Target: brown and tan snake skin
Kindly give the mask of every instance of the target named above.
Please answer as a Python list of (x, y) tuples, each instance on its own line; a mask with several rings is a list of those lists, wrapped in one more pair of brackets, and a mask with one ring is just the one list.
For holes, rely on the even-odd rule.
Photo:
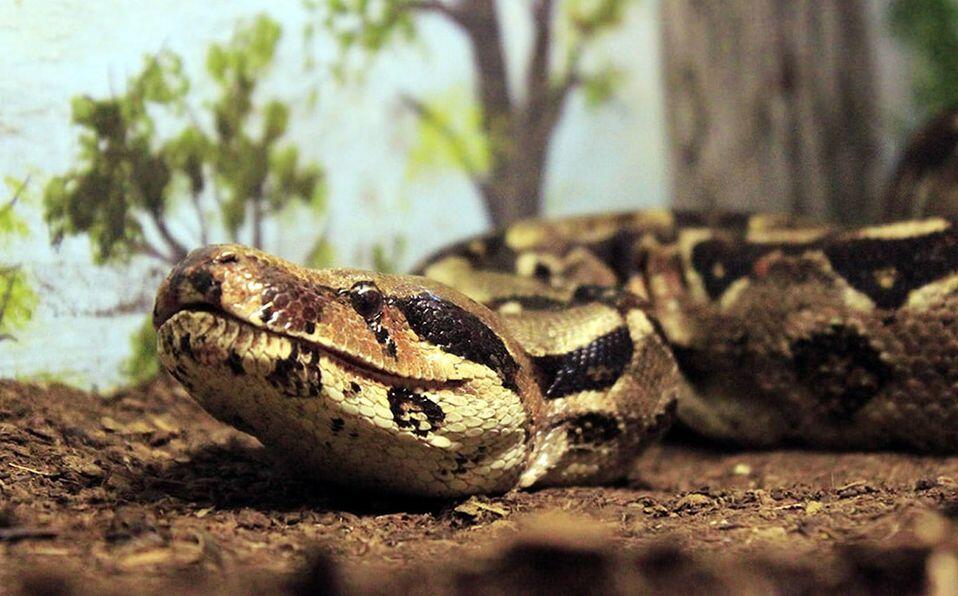
[(691, 430), (717, 440), (755, 446), (792, 444), (824, 448), (896, 448), (951, 453), (958, 448), (958, 231), (946, 220), (930, 219), (848, 231), (796, 226), (776, 217), (650, 211), (517, 223), (504, 230), (452, 246), (426, 261), (417, 271), (425, 277), (385, 275), (355, 270), (309, 270), (238, 244), (196, 249), (172, 271), (159, 290), (154, 314), (161, 363), (209, 413), (273, 447), (305, 475), (345, 485), (432, 496), (503, 492), (515, 488), (610, 482), (623, 477), (642, 448), (667, 428), (675, 414)]

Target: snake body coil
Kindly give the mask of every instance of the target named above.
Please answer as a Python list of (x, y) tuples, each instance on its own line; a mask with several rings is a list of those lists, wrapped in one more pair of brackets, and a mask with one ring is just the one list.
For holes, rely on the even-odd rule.
[(256, 250), (232, 244), (195, 250), (169, 274), (158, 293), (154, 315), (161, 363), (210, 414), (261, 439), (311, 476), (339, 483), (434, 496), (506, 491), (512, 488), (609, 482), (624, 476), (640, 450), (669, 426), (674, 413), (694, 431), (716, 439), (747, 445), (797, 444), (833, 448), (903, 448), (928, 451), (958, 450), (958, 229), (945, 220), (931, 219), (849, 231), (797, 226), (781, 218), (651, 211), (520, 223), (493, 234), (454, 245), (426, 261), (415, 276), (393, 276), (355, 270), (308, 270)]

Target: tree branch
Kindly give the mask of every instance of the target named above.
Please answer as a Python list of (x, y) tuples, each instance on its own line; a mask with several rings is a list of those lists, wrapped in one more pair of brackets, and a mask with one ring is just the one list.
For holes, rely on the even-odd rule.
[(555, 110), (560, 110), (571, 93), (579, 87), (583, 83), (583, 79), (576, 71), (566, 76), (559, 86), (552, 90), (550, 94), (550, 109)]
[(584, 43), (580, 41), (570, 51), (566, 68), (561, 81), (555, 86), (547, 89), (547, 98), (541, 111), (531, 124), (534, 134), (543, 134), (550, 135), (553, 128), (557, 122), (566, 101), (573, 91), (583, 83), (583, 78), (580, 72), (581, 59), (584, 49)]
[(494, 0), (469, 0), (459, 4), (457, 9), (458, 21), (466, 33), (471, 43), (479, 96), (482, 109), (482, 127), (493, 146), (497, 146), (511, 125), (512, 105), (507, 86), (507, 73), (503, 51), (501, 31)]
[[(212, 191), (213, 199), (222, 217), (226, 209), (226, 200), (222, 195), (215, 171), (210, 175), (210, 184)], [(238, 238), (237, 231), (233, 229), (227, 229), (227, 233), (229, 234), (229, 240), (234, 243), (238, 242)]]
[(436, 130), (447, 142), (455, 157), (472, 181), (478, 187), (481, 183), (482, 173), (471, 157), (462, 136), (455, 131), (433, 110), (423, 102), (407, 95), (403, 95), (401, 99), (404, 105), (411, 110), (428, 125)]
[(262, 203), (264, 199), (262, 193), (251, 198), (252, 219), (251, 217), (252, 246), (261, 250), (263, 243), (263, 224), (264, 216)]
[(150, 209), (149, 212), (151, 218), (161, 236), (172, 252), (173, 263), (177, 262), (186, 256), (188, 252), (187, 248), (174, 237), (163, 220), (158, 211)]
[(174, 265), (179, 261), (172, 256), (163, 253), (153, 245), (145, 241), (131, 243), (131, 248), (142, 255), (158, 260), (166, 264)]
[[(202, 245), (208, 244), (208, 223), (203, 214), (199, 195), (191, 191), (191, 198), (197, 217), (200, 228), (200, 241)], [(199, 131), (203, 130), (199, 123), (199, 120), (191, 105), (184, 100), (185, 110), (195, 129)], [(205, 169), (201, 162), (200, 168), (201, 172)], [(218, 191), (213, 193), (218, 196)], [(214, 190), (217, 191), (214, 183)]]
[(438, 13), (450, 19), (458, 24), (461, 24), (461, 17), (458, 10), (438, 0), (425, 0), (415, 1), (406, 2), (403, 8), (408, 10), (424, 12), (433, 12)]
[(20, 198), (23, 192), (27, 186), (30, 180), (30, 175), (28, 175), (20, 184), (14, 192), (14, 194), (11, 198), (0, 210), (1, 211), (5, 211), (13, 208)]
[(535, 105), (538, 99), (542, 98), (548, 93), (549, 71), (549, 60), (551, 52), (553, 20), (552, 16), (553, 8), (553, 0), (536, 0), (532, 8), (533, 24), (535, 28), (535, 35), (528, 75), (529, 100), (531, 105)]
[(208, 244), (208, 227), (207, 222), (202, 210), (199, 193), (194, 192), (190, 192), (191, 201), (200, 227), (200, 242), (202, 246)]

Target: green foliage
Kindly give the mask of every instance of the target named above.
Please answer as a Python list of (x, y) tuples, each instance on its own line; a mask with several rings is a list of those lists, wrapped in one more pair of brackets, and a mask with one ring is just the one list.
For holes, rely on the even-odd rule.
[(25, 237), (29, 231), (26, 224), (21, 217), (18, 216), (15, 209), (18, 202), (25, 200), (23, 192), (28, 181), (20, 181), (8, 176), (4, 182), (11, 193), (13, 198), (9, 199), (5, 204), (0, 205), (0, 247), (4, 248), (9, 245), (10, 239)]
[(406, 241), (404, 237), (398, 236), (393, 238), (392, 245), (387, 247), (384, 243), (378, 243), (372, 246), (372, 265), (374, 270), (383, 273), (398, 273), (400, 269), (399, 265), (406, 251)]
[(14, 337), (14, 332), (25, 327), (31, 318), (38, 301), (37, 297), (29, 283), (26, 272), (18, 267), (0, 267), (0, 341)]
[(951, 106), (958, 105), (958, 0), (894, 0), (888, 8), (892, 32), (915, 52), (917, 63), (914, 75), (916, 100), (927, 116)]
[[(268, 217), (295, 201), (320, 207), (324, 204), (326, 189), (323, 170), (317, 165), (301, 165), (296, 147), (278, 147), (277, 143), (287, 131), (290, 108), (278, 101), (269, 101), (262, 108), (260, 132), (252, 132), (253, 98), (258, 82), (267, 71), (272, 62), (281, 31), (277, 23), (260, 16), (248, 28), (240, 29), (228, 44), (211, 46), (207, 58), (207, 67), (219, 86), (220, 94), (213, 107), (217, 138), (214, 145), (213, 167), (216, 178), (224, 192), (222, 207), (224, 224), (231, 235), (235, 236), (245, 221), (248, 206), (252, 205), (254, 217)], [(254, 244), (260, 244), (258, 233), (254, 230)]]
[[(128, 80), (124, 93), (106, 98), (76, 97), (72, 103), (72, 121), (79, 129), (79, 157), (74, 168), (49, 180), (44, 189), (44, 215), (55, 243), (70, 235), (86, 235), (92, 243), (96, 262), (120, 261), (146, 255), (171, 264), (184, 257), (188, 249), (206, 242), (210, 229), (217, 225), (235, 241), (246, 231), (252, 244), (262, 245), (263, 222), (298, 205), (319, 213), (325, 209), (325, 171), (317, 164), (303, 163), (297, 148), (283, 143), (289, 125), (290, 107), (275, 99), (259, 100), (257, 91), (271, 70), (282, 33), (280, 25), (263, 15), (240, 25), (228, 41), (211, 45), (206, 55), (206, 70), (216, 86), (216, 97), (206, 105), (210, 111), (207, 120), (190, 111), (190, 82), (184, 73), (182, 59), (167, 49), (145, 59), (141, 71)], [(157, 372), (155, 334), (148, 320), (132, 338), (133, 354), (123, 367), (130, 379), (141, 380)], [(188, 228), (171, 221), (188, 199), (199, 224), (199, 237), (183, 238), (175, 234)], [(310, 256), (315, 260), (332, 261), (332, 252), (328, 250)], [(160, 135), (156, 122), (172, 123), (170, 134)], [(14, 284), (12, 296), (23, 296), (21, 283)], [(210, 130), (201, 125), (204, 121), (213, 123)], [(0, 232), (6, 222), (0, 215)]]
[(324, 233), (314, 244), (307, 256), (304, 263), (308, 267), (318, 269), (329, 268), (335, 263), (335, 253), (334, 248)]
[(131, 338), (131, 354), (123, 365), (123, 373), (130, 381), (139, 382), (147, 380), (155, 376), (159, 370), (157, 355), (157, 337), (150, 317), (147, 317)]
[(584, 79), (582, 86), (583, 94), (587, 106), (591, 108), (596, 108), (608, 102), (613, 96), (622, 83), (623, 78), (622, 71), (612, 66), (608, 66), (597, 71)]
[(619, 26), (623, 19), (630, 0), (566, 0), (562, 4), (563, 11), (571, 27), (583, 35), (590, 35)]
[[(331, 36), (337, 44), (340, 54), (339, 59), (333, 66), (333, 73), (341, 79), (346, 77), (346, 64), (351, 54), (356, 50), (372, 53), (377, 53), (396, 40), (408, 41), (414, 38), (416, 31), (415, 22), (410, 8), (417, 3), (412, 0), (311, 0), (304, 0), (304, 6), (320, 14), (320, 23), (325, 34)], [(308, 41), (316, 34), (315, 24), (309, 23), (304, 32)]]
[[(130, 79), (124, 94), (103, 99), (79, 96), (72, 103), (73, 123), (80, 128), (78, 166), (47, 183), (44, 195), (45, 217), (55, 243), (70, 235), (87, 235), (92, 241), (96, 262), (121, 261), (144, 254), (173, 264), (191, 248), (204, 242), (215, 217), (233, 240), (238, 238), (242, 229), (250, 229), (253, 244), (262, 244), (262, 221), (298, 201), (322, 209), (325, 195), (324, 170), (316, 164), (302, 164), (296, 147), (280, 145), (288, 126), (290, 108), (275, 99), (259, 104), (255, 91), (272, 66), (281, 32), (279, 25), (264, 15), (241, 25), (227, 43), (211, 45), (207, 54), (206, 67), (219, 92), (210, 107), (214, 131), (203, 130), (195, 116), (187, 119), (190, 84), (183, 71), (181, 58), (167, 50), (145, 59), (142, 71)], [(171, 219), (179, 203), (187, 197), (193, 202), (201, 231), (199, 238), (182, 239), (172, 232)], [(174, 122), (186, 123), (178, 131), (162, 140), (157, 133), (154, 115), (161, 113)], [(205, 206), (209, 193), (217, 199), (212, 209)]]
[(481, 115), (479, 107), (465, 89), (457, 86), (424, 101), (423, 108), (430, 116), (418, 119), (416, 139), (408, 158), (406, 175), (413, 179), (426, 173), (449, 167), (461, 167), (468, 163), (468, 169), (476, 173), (486, 172), (490, 164), (490, 153), (487, 138), (481, 128)]
[[(23, 328), (29, 321), (37, 304), (37, 296), (30, 285), (27, 274), (19, 265), (0, 261), (0, 341), (14, 338), (14, 332)], [(0, 248), (7, 248), (14, 239), (26, 237), (29, 231), (25, 221), (16, 214), (17, 203), (27, 199), (22, 195), (26, 182), (8, 178), (4, 181), (13, 194), (13, 198), (0, 207)]]
[(162, 150), (163, 157), (173, 170), (183, 175), (189, 184), (189, 192), (195, 196), (200, 195), (206, 187), (206, 178), (204, 170), (205, 163), (214, 150), (211, 140), (203, 134), (201, 130), (194, 126), (189, 126), (176, 136), (165, 143)]
[(80, 128), (79, 167), (49, 181), (44, 192), (45, 216), (55, 243), (67, 235), (87, 234), (93, 243), (95, 258), (100, 262), (126, 258), (141, 251), (145, 243), (143, 226), (138, 215), (144, 213), (160, 219), (169, 207), (168, 186), (175, 172), (161, 151), (154, 149), (155, 122), (148, 108), (161, 105), (174, 110), (180, 109), (189, 84), (183, 73), (181, 60), (170, 52), (165, 51), (145, 59), (143, 71), (129, 80), (127, 92), (123, 96), (98, 99), (83, 95), (72, 100), (72, 122)]
[(585, 49), (603, 36), (613, 31), (622, 24), (629, 6), (638, 0), (566, 0), (560, 4), (560, 15), (556, 24), (556, 34), (558, 45), (564, 58), (560, 67), (559, 80), (566, 80), (570, 77), (578, 81), (588, 107), (595, 108), (605, 104), (610, 100), (621, 85), (623, 77), (622, 71), (610, 63), (599, 63), (590, 69), (583, 66), (581, 60)]
[(226, 85), (234, 85), (244, 81), (252, 84), (270, 69), (277, 45), (282, 33), (281, 28), (276, 22), (264, 16), (259, 16), (251, 24), (237, 30), (228, 44), (213, 44), (207, 52), (207, 69), (217, 82)]

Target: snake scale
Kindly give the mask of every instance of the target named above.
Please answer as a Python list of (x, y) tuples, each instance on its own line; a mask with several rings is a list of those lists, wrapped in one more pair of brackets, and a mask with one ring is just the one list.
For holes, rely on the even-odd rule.
[(717, 440), (751, 446), (794, 445), (839, 449), (889, 448), (949, 453), (958, 447), (958, 227), (941, 218), (849, 230), (801, 225), (782, 217), (645, 211), (525, 222), (445, 248), (407, 277), (347, 269), (309, 270), (246, 246), (220, 245), (197, 249), (171, 271), (158, 292), (154, 314), (161, 363), (211, 415), (257, 437), (305, 475), (339, 484), (420, 495), (451, 496), (555, 485), (607, 483), (624, 477), (638, 454), (676, 419), (696, 433)]

